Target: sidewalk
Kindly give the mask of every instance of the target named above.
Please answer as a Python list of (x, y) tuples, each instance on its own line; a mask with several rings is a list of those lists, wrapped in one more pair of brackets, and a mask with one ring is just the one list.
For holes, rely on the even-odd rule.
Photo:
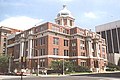
[(38, 75), (41, 77), (59, 77), (68, 76), (70, 75), (61, 75), (55, 74), (53, 75)]
[(40, 75), (35, 74), (31, 74), (27, 76), (32, 77), (32, 76), (45, 77), (57, 77), (68, 76), (70, 74), (65, 75), (59, 74), (61, 75), (55, 74), (45, 74), (47, 75), (43, 74), (38, 74)]
[[(54, 74), (44, 75), (40, 74), (37, 76), (35, 74), (33, 75), (34, 74), (31, 75), (23, 76), (23, 78), (29, 77), (62, 77), (66, 76), (79, 75), (83, 75), (87, 74), (85, 75), (94, 74), (99, 74), (97, 73), (73, 73), (69, 74), (63, 75)], [(21, 76), (17, 76), (5, 75), (0, 75), (0, 80), (7, 79), (21, 78)], [(120, 71), (117, 71), (113, 72), (103, 72), (106, 73), (111, 73), (120, 72)]]
[[(21, 76), (17, 76), (5, 75), (0, 75), (0, 80), (5, 79), (10, 79), (17, 78), (21, 78)], [(22, 77), (26, 77), (28, 76), (24, 76)]]

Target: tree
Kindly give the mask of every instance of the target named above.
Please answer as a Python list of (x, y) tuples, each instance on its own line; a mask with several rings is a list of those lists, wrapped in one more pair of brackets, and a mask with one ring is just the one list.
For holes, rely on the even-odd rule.
[(9, 57), (5, 55), (0, 55), (0, 72), (2, 72), (3, 73), (8, 71), (8, 67)]
[(68, 72), (70, 72), (74, 71), (75, 65), (74, 66), (73, 62), (69, 61), (65, 61), (64, 66), (65, 66), (64, 70)]
[[(52, 61), (51, 64), (51, 68), (57, 72), (60, 73), (64, 72), (63, 71), (63, 60), (58, 60), (56, 61)], [(67, 72), (72, 72), (74, 70), (74, 66), (72, 62), (70, 61), (64, 61), (64, 71)]]

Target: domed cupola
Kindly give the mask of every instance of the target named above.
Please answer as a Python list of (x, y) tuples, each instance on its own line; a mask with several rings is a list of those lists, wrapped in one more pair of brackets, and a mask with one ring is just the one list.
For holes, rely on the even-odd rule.
[(55, 20), (56, 23), (60, 25), (70, 27), (74, 26), (74, 20), (75, 20), (71, 13), (66, 7), (66, 5), (63, 5), (63, 9), (62, 10), (58, 12), (57, 17)]
[(70, 11), (66, 8), (66, 5), (63, 5), (63, 9), (60, 11), (58, 13), (57, 17), (72, 17), (73, 19), (73, 16), (72, 16)]

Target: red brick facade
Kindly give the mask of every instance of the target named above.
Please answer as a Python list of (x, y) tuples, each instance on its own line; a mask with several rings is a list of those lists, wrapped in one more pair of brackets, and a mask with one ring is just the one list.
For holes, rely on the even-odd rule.
[[(70, 17), (66, 16), (61, 15), (64, 13), (59, 13), (60, 16), (57, 17), (56, 22), (58, 24), (56, 24), (49, 22), (45, 23), (22, 32), (22, 33), (15, 35), (14, 39), (14, 41), (13, 45), (8, 47), (8, 52), (11, 47), (13, 47), (13, 51), (12, 53), (14, 57), (14, 62), (19, 62), (21, 57), (22, 56), (26, 57), (26, 61), (24, 67), (25, 69), (32, 70), (36, 70), (39, 64), (40, 69), (50, 69), (51, 61), (56, 60), (72, 60), (75, 64), (87, 67), (89, 67), (90, 70), (94, 72), (94, 71), (97, 72), (104, 71), (107, 63), (107, 59), (106, 48), (105, 40), (101, 38), (101, 36), (95, 33), (88, 30), (79, 28), (74, 26), (74, 20), (76, 20), (72, 18), (70, 13), (69, 12), (69, 16)], [(15, 69), (16, 68), (20, 69), (20, 65), (16, 65)], [(65, 18), (67, 21), (61, 20)], [(10, 38), (8, 41), (11, 40)], [(59, 19), (60, 21), (60, 22), (58, 21)], [(62, 10), (61, 12), (63, 12)]]

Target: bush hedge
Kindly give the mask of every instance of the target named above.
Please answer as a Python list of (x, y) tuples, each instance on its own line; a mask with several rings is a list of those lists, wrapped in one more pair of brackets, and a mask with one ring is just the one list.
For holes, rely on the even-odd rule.
[(107, 71), (111, 71), (120, 70), (120, 66), (118, 66), (112, 63), (108, 63), (107, 67), (109, 68), (105, 70)]
[(88, 67), (78, 66), (76, 66), (74, 71), (77, 72), (91, 72)]

